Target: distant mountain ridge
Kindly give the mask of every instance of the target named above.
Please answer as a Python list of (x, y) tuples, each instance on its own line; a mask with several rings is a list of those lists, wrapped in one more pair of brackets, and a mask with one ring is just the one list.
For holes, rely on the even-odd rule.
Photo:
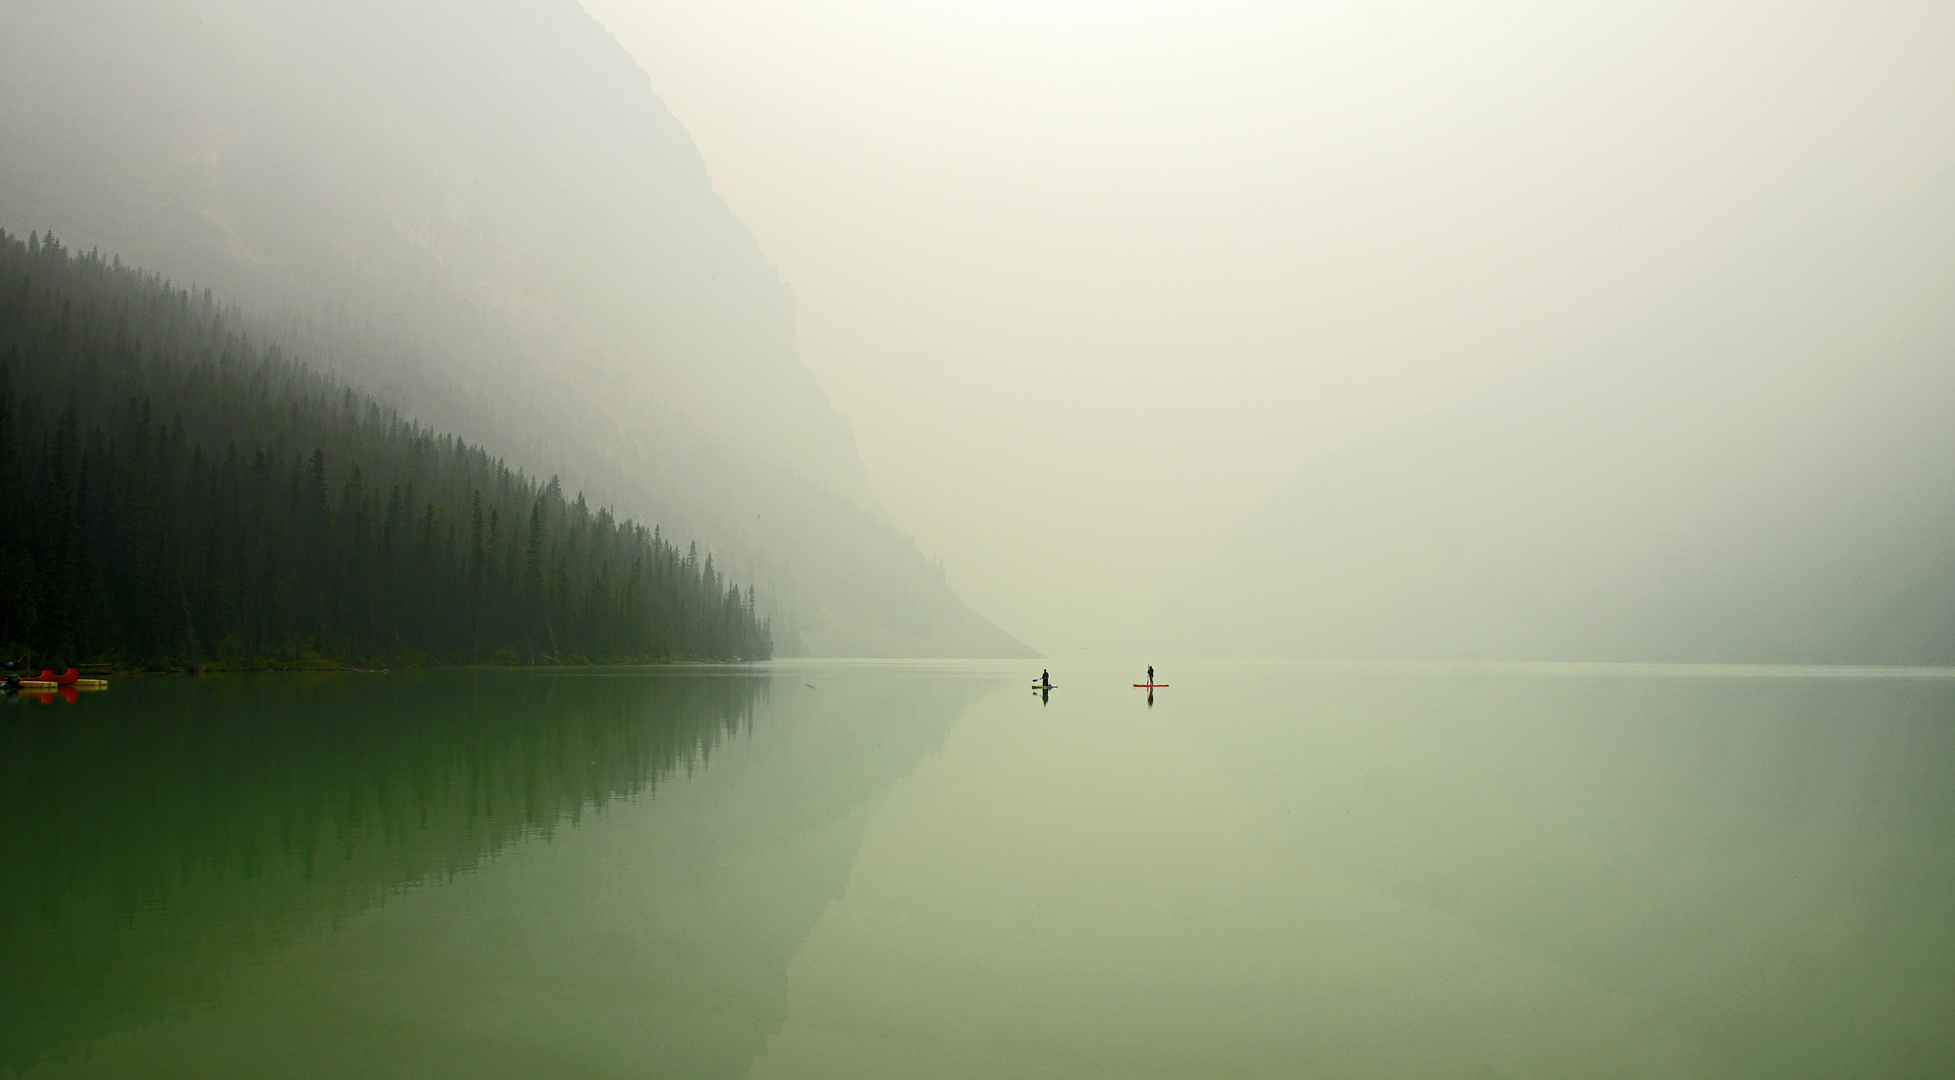
[(759, 583), (783, 653), (858, 655), (1027, 655), (1031, 651), (967, 609), (932, 563), (892, 528), (874, 499), (848, 427), (795, 354), (793, 298), (745, 228), (715, 194), (698, 151), (627, 53), (572, 0), (145, 0), (32, 0), (0, 11), (0, 226), (23, 233), (37, 229), (242, 302), (289, 351), (424, 421), (509, 450), (513, 463), (580, 488), (678, 539), (698, 537), (733, 574)]
[(1948, 173), (1881, 217), (1829, 234), (1788, 240), (1717, 273), (1647, 323), (1594, 350), (1516, 380), (1460, 408), (1352, 446), (1303, 470), (1242, 526), (1194, 589), (1169, 604), (1163, 631), (1190, 653), (1396, 659), (1508, 659), (1910, 664), (1955, 664), (1955, 440), (1947, 431), (1955, 396), (1955, 174)]

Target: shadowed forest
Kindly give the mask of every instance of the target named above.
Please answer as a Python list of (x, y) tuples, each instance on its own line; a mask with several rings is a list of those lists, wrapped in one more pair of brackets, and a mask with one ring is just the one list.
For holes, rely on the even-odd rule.
[(693, 547), (682, 553), (657, 532), (526, 476), (479, 446), (429, 430), (231, 330), (218, 303), (96, 255), (73, 256), (56, 242), (0, 235), (0, 482), (15, 496), (0, 503), (0, 646), (46, 664), (94, 663), (143, 668), (756, 659), (772, 655), (771, 634), (753, 599)]

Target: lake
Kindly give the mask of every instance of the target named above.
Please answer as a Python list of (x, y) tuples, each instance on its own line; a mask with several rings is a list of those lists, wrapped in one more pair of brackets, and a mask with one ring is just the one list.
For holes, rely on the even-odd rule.
[(1152, 701), (1138, 688), (1145, 664), (1064, 663), (1049, 696), (1030, 691), (1025, 663), (779, 662), (754, 666), (123, 678), (75, 703), (13, 701), (0, 721), (0, 1072), (33, 1077), (1461, 1077), (1909, 1077), (1955, 1074), (1955, 671), (1554, 665), (1162, 665)]

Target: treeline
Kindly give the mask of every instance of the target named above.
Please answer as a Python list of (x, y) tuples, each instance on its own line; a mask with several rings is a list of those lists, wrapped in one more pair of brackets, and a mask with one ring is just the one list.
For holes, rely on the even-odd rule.
[(0, 652), (30, 652), (37, 664), (99, 663), (146, 668), (328, 664), (631, 662), (667, 659), (759, 659), (772, 655), (771, 631), (753, 601), (693, 546), (683, 554), (657, 533), (525, 476), (477, 446), (426, 429), (235, 332), (208, 291), (194, 294), (95, 254), (73, 255), (54, 241), (0, 236)]

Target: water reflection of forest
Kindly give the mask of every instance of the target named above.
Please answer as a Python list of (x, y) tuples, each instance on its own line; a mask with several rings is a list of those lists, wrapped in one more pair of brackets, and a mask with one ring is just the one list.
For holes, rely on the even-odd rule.
[(761, 676), (680, 669), (652, 674), (561, 676), (491, 670), (307, 677), (223, 676), (196, 680), (132, 680), (70, 708), (9, 708), (0, 736), (0, 880), (0, 1072), (74, 1053), (96, 1037), (154, 1020), (170, 1007), (204, 997), (228, 968), (382, 901), (392, 892), (466, 872), (525, 835), (546, 834), (594, 807), (647, 792), (665, 776), (703, 764), (719, 742), (749, 724), (768, 683)]

